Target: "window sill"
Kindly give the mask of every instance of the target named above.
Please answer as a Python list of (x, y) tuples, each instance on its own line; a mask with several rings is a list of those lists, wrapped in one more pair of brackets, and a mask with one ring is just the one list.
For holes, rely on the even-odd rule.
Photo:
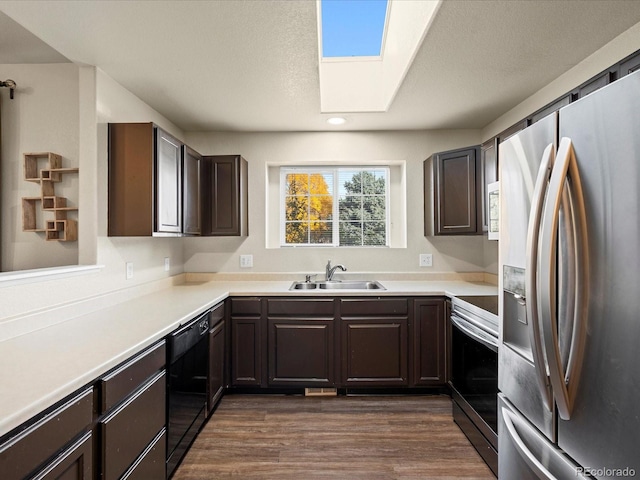
[(87, 274), (98, 272), (105, 267), (102, 265), (72, 265), (74, 266), (56, 267), (18, 271), (12, 272), (6, 272), (0, 273), (0, 288), (51, 280)]

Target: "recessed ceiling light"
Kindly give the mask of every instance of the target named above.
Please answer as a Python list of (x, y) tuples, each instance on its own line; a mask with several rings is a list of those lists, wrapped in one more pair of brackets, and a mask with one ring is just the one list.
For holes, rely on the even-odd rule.
[(332, 117), (328, 119), (327, 122), (328, 123), (332, 125), (341, 125), (345, 123), (346, 121), (346, 119), (342, 117)]

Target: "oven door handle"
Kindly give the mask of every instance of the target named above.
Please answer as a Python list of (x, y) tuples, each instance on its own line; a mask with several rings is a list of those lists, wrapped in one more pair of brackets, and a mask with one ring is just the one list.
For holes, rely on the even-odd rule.
[(453, 312), (450, 317), (452, 324), (469, 337), (485, 346), (495, 352), (498, 352), (498, 340), (490, 337), (487, 333), (471, 324), (455, 314)]

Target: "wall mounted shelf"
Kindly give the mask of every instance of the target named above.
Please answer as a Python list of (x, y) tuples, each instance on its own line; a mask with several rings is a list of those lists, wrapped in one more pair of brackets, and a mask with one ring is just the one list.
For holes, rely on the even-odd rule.
[[(77, 241), (77, 221), (67, 218), (68, 212), (77, 211), (78, 207), (71, 207), (67, 205), (67, 198), (55, 195), (55, 183), (61, 182), (64, 174), (79, 173), (79, 168), (62, 168), (62, 156), (51, 152), (44, 152), (40, 153), (24, 153), (24, 180), (40, 184), (41, 197), (22, 197), (22, 209), (23, 231), (28, 232), (45, 233), (45, 240), (72, 241)], [(54, 220), (44, 220), (44, 227), (38, 226), (38, 210), (45, 212), (53, 212)]]

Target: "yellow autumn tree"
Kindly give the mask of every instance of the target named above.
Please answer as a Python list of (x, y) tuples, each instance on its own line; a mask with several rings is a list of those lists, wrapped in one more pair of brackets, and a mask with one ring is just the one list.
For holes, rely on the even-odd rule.
[(286, 189), (285, 212), (286, 228), (285, 235), (286, 243), (290, 244), (307, 243), (324, 243), (331, 240), (333, 205), (333, 199), (329, 192), (329, 186), (321, 173), (288, 173), (286, 177)]

